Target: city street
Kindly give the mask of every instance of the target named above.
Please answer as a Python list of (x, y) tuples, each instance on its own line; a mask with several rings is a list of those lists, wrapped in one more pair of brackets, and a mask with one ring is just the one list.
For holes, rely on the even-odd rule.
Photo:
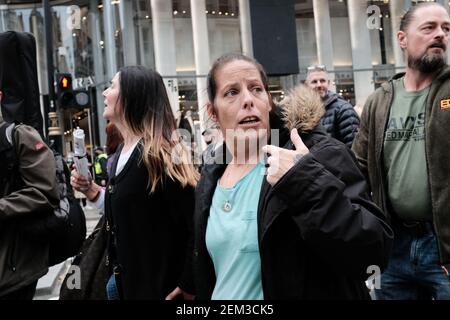
[[(124, 300), (150, 300), (172, 309), (177, 316), (219, 314), (262, 314), (262, 303), (286, 300), (450, 300), (450, 169), (450, 138), (450, 0), (4, 0), (0, 0), (0, 300)], [(226, 301), (222, 310), (190, 305), (183, 300)], [(82, 209), (67, 200), (71, 189)], [(287, 318), (280, 310), (272, 309), (270, 313)]]
[[(48, 273), (44, 276), (38, 281), (36, 293), (34, 299), (37, 300), (58, 300), (59, 296), (59, 292), (61, 284), (64, 279), (66, 273), (70, 267), (72, 259), (69, 259), (64, 262), (60, 264), (54, 266), (49, 269)], [(89, 208), (84, 208), (86, 218), (87, 230), (87, 236), (92, 232), (100, 217), (99, 210), (87, 207)]]

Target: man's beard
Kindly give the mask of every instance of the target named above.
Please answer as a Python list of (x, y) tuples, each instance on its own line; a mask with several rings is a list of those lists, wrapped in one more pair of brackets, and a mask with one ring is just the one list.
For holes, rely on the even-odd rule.
[(420, 57), (414, 57), (410, 56), (408, 59), (408, 67), (412, 69), (420, 71), (421, 73), (428, 74), (433, 73), (446, 65), (447, 59), (445, 50), (443, 54), (428, 54), (426, 53)]
[(329, 90), (315, 90), (319, 95), (322, 99), (326, 98), (328, 91)]

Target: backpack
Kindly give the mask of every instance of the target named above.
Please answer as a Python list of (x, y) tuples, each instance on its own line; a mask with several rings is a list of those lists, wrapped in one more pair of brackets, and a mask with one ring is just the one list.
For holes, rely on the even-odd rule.
[[(44, 218), (27, 218), (28, 220), (24, 227), (25, 234), (38, 241), (49, 241), (49, 267), (62, 262), (78, 253), (86, 237), (86, 222), (84, 213), (79, 203), (75, 198), (70, 183), (70, 171), (65, 161), (61, 155), (52, 149), (56, 165), (56, 176), (60, 202), (59, 206)], [(15, 147), (14, 135), (16, 127), (14, 124), (4, 123), (0, 130), (0, 140), (3, 159), (7, 159), (8, 163), (2, 164), (7, 173), (2, 175), (3, 179), (2, 185), (5, 186), (1, 196), (3, 196), (21, 188), (21, 183), (19, 178), (18, 163), (19, 165)], [(9, 142), (6, 136), (6, 128), (11, 127), (11, 142)]]
[(3, 118), (6, 122), (24, 123), (34, 127), (43, 137), (43, 120), (41, 112), (36, 53), (36, 42), (34, 36), (29, 33), (12, 31), (0, 32), (0, 87), (4, 94), (1, 104), (1, 111)]

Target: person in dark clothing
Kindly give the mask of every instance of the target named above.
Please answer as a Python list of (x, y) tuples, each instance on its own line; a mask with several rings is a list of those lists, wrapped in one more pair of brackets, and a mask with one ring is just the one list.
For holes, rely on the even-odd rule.
[(216, 126), (213, 126), (203, 131), (202, 134), (204, 140), (207, 146), (205, 150), (203, 151), (202, 156), (202, 162), (199, 168), (200, 173), (204, 163), (207, 163), (213, 160), (215, 155), (216, 148), (222, 143), (222, 137), (220, 129)]
[(221, 135), (220, 128), (217, 127), (217, 126), (213, 126), (209, 128), (208, 128), (202, 132), (202, 135), (205, 142), (207, 146), (208, 146), (212, 144), (217, 144), (221, 139)]
[(330, 81), (325, 66), (314, 65), (309, 67), (305, 83), (308, 87), (318, 92), (321, 97), (325, 107), (325, 113), (322, 117), (320, 122), (330, 136), (344, 143), (350, 148), (358, 130), (360, 121), (359, 117), (352, 105), (343, 99), (337, 94), (329, 90)]
[[(26, 125), (18, 125), (12, 130), (14, 124), (5, 122), (0, 112), (0, 130), (1, 134), (0, 143), (0, 279), (0, 300), (31, 300), (34, 295), (38, 279), (48, 272), (49, 246), (48, 241), (36, 241), (35, 237), (29, 236), (27, 227), (32, 221), (45, 220), (59, 203), (56, 175), (56, 166), (53, 154), (49, 147), (45, 144), (39, 134), (33, 127)], [(17, 157), (17, 170), (11, 171), (11, 159), (6, 156), (12, 145)], [(0, 90), (0, 102), (1, 102), (3, 94)]]
[(84, 191), (88, 199), (100, 207), (104, 204), (106, 221), (106, 230), (109, 236), (108, 261), (110, 276), (106, 290), (108, 299), (150, 299), (154, 300), (169, 299), (181, 294), (188, 299), (193, 291), (191, 257), (192, 259), (192, 220), (194, 208), (194, 188), (198, 179), (198, 174), (189, 158), (189, 152), (176, 136), (176, 125), (162, 77), (156, 72), (143, 67), (123, 67), (113, 78), (110, 87), (102, 93), (105, 98), (105, 109), (103, 116), (117, 127), (125, 142), (119, 146), (112, 168), (106, 191), (95, 183), (91, 183), (74, 171), (72, 173), (72, 185), (75, 189)]
[[(196, 191), (194, 270), (197, 299), (370, 299), (366, 284), (368, 266), (376, 265), (382, 270), (387, 263), (393, 235), (380, 210), (370, 201), (365, 180), (358, 168), (354, 156), (345, 145), (327, 136), (317, 125), (324, 110), (318, 94), (303, 86), (298, 88), (281, 109), (273, 105), (268, 89), (267, 77), (261, 65), (252, 59), (240, 54), (228, 54), (215, 61), (207, 79), (209, 100), (208, 111), (212, 119), (220, 125), (225, 141), (213, 164), (205, 164)], [(275, 146), (278, 137), (280, 147)], [(272, 144), (266, 145), (269, 138)]]

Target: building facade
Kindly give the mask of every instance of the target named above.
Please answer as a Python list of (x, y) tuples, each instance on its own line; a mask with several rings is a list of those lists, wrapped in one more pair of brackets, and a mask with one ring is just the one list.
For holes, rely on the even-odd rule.
[[(396, 42), (396, 35), (401, 15), (411, 6), (422, 1), (400, 0), (271, 0), (118, 0), (57, 0), (50, 1), (53, 29), (53, 57), (55, 72), (72, 74), (74, 88), (90, 88), (92, 107), (84, 110), (75, 109), (59, 110), (59, 120), (64, 136), (64, 150), (66, 154), (72, 150), (71, 135), (73, 128), (80, 127), (88, 132), (86, 144), (90, 146), (105, 144), (105, 123), (102, 117), (103, 109), (102, 92), (116, 72), (123, 66), (139, 64), (156, 69), (163, 77), (170, 97), (173, 110), (177, 117), (191, 116), (197, 131), (201, 132), (209, 124), (205, 113), (207, 100), (206, 89), (206, 76), (212, 62), (221, 55), (228, 52), (238, 52), (257, 57), (261, 54), (260, 35), (255, 33), (258, 27), (268, 23), (255, 13), (263, 6), (272, 6), (269, 10), (283, 7), (287, 16), (293, 21), (291, 33), (295, 36), (283, 40), (297, 51), (291, 57), (296, 65), (296, 71), (288, 74), (271, 74), (270, 79), (270, 90), (274, 99), (282, 99), (287, 91), (305, 79), (307, 67), (313, 64), (325, 65), (333, 80), (332, 88), (343, 97), (361, 108), (368, 95), (383, 82), (404, 67), (402, 53)], [(41, 1), (0, 1), (0, 32), (10, 30), (32, 32), (36, 38), (40, 90), (43, 98), (48, 94), (46, 55), (43, 11)], [(275, 18), (267, 20), (275, 27), (283, 20), (274, 14)], [(442, 4), (449, 8), (448, 0), (437, 0)], [(277, 39), (283, 37), (284, 32), (280, 31)], [(283, 47), (278, 48), (281, 55)]]

